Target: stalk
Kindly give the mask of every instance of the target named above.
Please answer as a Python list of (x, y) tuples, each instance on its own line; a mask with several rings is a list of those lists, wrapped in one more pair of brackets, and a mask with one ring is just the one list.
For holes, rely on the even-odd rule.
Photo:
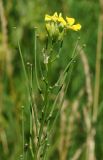
[(42, 94), (42, 90), (39, 83), (37, 69), (37, 39), (36, 30), (37, 28), (35, 26), (34, 35), (34, 52), (35, 66), (35, 76), (38, 89), (41, 95), (42, 99), (44, 99)]
[(24, 142), (25, 144), (24, 139), (24, 106), (20, 107), (22, 108), (22, 150), (23, 160), (24, 160)]

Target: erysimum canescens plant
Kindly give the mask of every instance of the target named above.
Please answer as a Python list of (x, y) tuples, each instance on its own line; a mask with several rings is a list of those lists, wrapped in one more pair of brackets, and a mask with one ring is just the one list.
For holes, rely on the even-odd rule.
[[(68, 30), (78, 31), (81, 29), (81, 25), (79, 23), (75, 24), (75, 19), (69, 17), (63, 18), (61, 13), (59, 14), (58, 15), (56, 11), (52, 16), (46, 14), (45, 17), (47, 35), (45, 39), (45, 45), (42, 50), (43, 61), (42, 66), (40, 63), (41, 75), (40, 80), (38, 76), (37, 53), (37, 29), (35, 26), (34, 47), (34, 59), (35, 57), (34, 69), (32, 64), (28, 64), (30, 65), (30, 76), (28, 76), (22, 54), (19, 42), (18, 43), (19, 50), (23, 67), (27, 84), (28, 93), (29, 97), (30, 109), (30, 133), (29, 142), (31, 154), (32, 159), (37, 160), (44, 160), (48, 159), (48, 151), (49, 147), (52, 147), (52, 133), (53, 133), (55, 129), (55, 125), (63, 104), (67, 89), (69, 85), (71, 74), (73, 69), (74, 61), (78, 53), (76, 53), (76, 48), (78, 43), (76, 43), (76, 46), (73, 51), (71, 59), (66, 65), (64, 69), (63, 70), (62, 74), (58, 73), (57, 75), (57, 79), (53, 82), (51, 82), (52, 70), (53, 72), (54, 67), (53, 65), (56, 60), (60, 57), (60, 54), (62, 50), (62, 46), (64, 38), (64, 36)], [(39, 93), (40, 102), (38, 103), (35, 98), (34, 94), (33, 85), (34, 79), (36, 80), (36, 82)], [(24, 123), (22, 118), (22, 126), (23, 148), (23, 160), (24, 160), (27, 152), (24, 152), (24, 147), (25, 149), (24, 142)], [(63, 91), (63, 95), (61, 98), (62, 89)], [(54, 95), (53, 99), (51, 98), (52, 96), (50, 95)], [(35, 72), (35, 79), (33, 76)], [(34, 123), (35, 128), (34, 130), (33, 125)], [(22, 117), (23, 115), (23, 109), (22, 111)], [(59, 103), (59, 101), (60, 97), (61, 99)]]

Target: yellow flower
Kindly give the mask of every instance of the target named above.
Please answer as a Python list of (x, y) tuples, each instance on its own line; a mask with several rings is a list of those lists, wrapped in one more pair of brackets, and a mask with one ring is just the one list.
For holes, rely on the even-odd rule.
[(52, 16), (51, 16), (47, 14), (45, 16), (45, 21), (51, 21), (52, 20)]
[(66, 20), (63, 18), (61, 13), (58, 14), (56, 11), (52, 16), (47, 14), (45, 15), (46, 27), (47, 32), (49, 36), (53, 38), (53, 40), (63, 40), (63, 38), (65, 34), (66, 29), (70, 29), (76, 31), (80, 30), (81, 29), (81, 25), (78, 23), (79, 24), (75, 24), (75, 20), (74, 18), (66, 17)]
[(75, 19), (73, 18), (66, 17), (67, 23), (67, 24), (72, 25), (75, 23)]
[(66, 17), (67, 22), (67, 26), (65, 26), (69, 29), (73, 29), (71, 30), (77, 31), (81, 29), (81, 25), (79, 23), (77, 24), (73, 24), (75, 23), (75, 19), (73, 18)]
[(66, 26), (66, 22), (62, 16), (61, 12), (58, 17), (58, 15), (56, 11), (53, 15), (54, 16), (51, 16), (47, 14), (45, 16), (45, 21), (49, 21), (58, 22), (62, 24), (64, 26)]
[(51, 16), (47, 14), (45, 16), (45, 21), (52, 21), (56, 22), (58, 18), (58, 15), (56, 11), (53, 15), (54, 16)]
[(68, 26), (68, 28), (73, 30), (76, 31), (80, 30), (81, 29), (81, 25), (79, 24), (75, 24), (77, 25)]
[(57, 12), (55, 12), (52, 17), (52, 21), (56, 22), (58, 20), (58, 16)]
[(66, 26), (66, 22), (62, 16), (62, 14), (60, 13), (58, 18), (57, 21), (61, 23), (62, 24), (64, 25), (62, 26)]

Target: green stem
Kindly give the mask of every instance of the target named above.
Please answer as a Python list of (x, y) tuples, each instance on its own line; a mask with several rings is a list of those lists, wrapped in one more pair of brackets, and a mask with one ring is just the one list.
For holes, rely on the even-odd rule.
[(79, 38), (78, 38), (76, 43), (74, 47), (74, 50), (73, 50), (71, 59), (66, 66), (62, 74), (57, 81), (56, 84), (59, 84), (61, 80), (62, 77), (64, 77), (65, 73), (69, 71), (68, 70), (71, 65), (74, 61), (75, 59), (78, 55), (79, 51), (76, 53), (76, 50), (78, 46), (79, 40)]
[(32, 134), (33, 136), (32, 127), (33, 127), (32, 120), (32, 107), (31, 105), (30, 118), (30, 149), (32, 157), (34, 160), (34, 155), (32, 145)]
[[(70, 66), (72, 67), (73, 66), (73, 62), (77, 55), (77, 53), (75, 56), (75, 52), (78, 44), (78, 40), (73, 51), (72, 58), (70, 62), (69, 62), (64, 70), (63, 74), (62, 75), (57, 82), (61, 83), (61, 88), (57, 95), (52, 107), (50, 108), (52, 108), (50, 112), (49, 117), (51, 118), (56, 105), (58, 99), (61, 91), (63, 87), (63, 85), (67, 77)], [(61, 110), (64, 99), (65, 95), (67, 91), (68, 86), (70, 82), (70, 78), (69, 78), (65, 91), (64, 95), (61, 101), (61, 106), (60, 104), (61, 107), (60, 107), (54, 120), (51, 128), (49, 132), (49, 126), (51, 121), (49, 120), (51, 119), (48, 119), (47, 128), (47, 133), (49, 133), (49, 137), (48, 138), (50, 137), (52, 130), (55, 124)], [(44, 158), (46, 156), (47, 148), (47, 143), (49, 142), (45, 141), (44, 143), (45, 149)], [(71, 77), (72, 69), (71, 67), (70, 73), (70, 77)]]
[(38, 140), (38, 147), (40, 150), (41, 144), (41, 143), (43, 132), (43, 128), (45, 123), (47, 112), (47, 111), (49, 104), (49, 79), (48, 81), (49, 77), (49, 74), (48, 76), (49, 72), (49, 64), (45, 64), (46, 68), (46, 77), (45, 78), (47, 83), (44, 84), (46, 84), (45, 88), (46, 86), (45, 91), (44, 102), (42, 112), (43, 113), (40, 126)]
[[(50, 138), (51, 134), (57, 119), (60, 113), (64, 100), (64, 98), (66, 94), (70, 81), (71, 76), (73, 68), (73, 62), (76, 57), (77, 57), (78, 53), (75, 55), (76, 50), (78, 45), (78, 40), (73, 51), (72, 58), (71, 60), (67, 65), (64, 70), (63, 74), (62, 75), (57, 82), (58, 85), (58, 81), (60, 83), (62, 81), (61, 85), (64, 84), (65, 81), (67, 77), (69, 69), (71, 66), (69, 78), (67, 85), (65, 89), (64, 96), (62, 98), (59, 110), (58, 111), (54, 120), (51, 128), (49, 132), (49, 129), (50, 119), (48, 120), (47, 127), (47, 133), (49, 133), (48, 136), (49, 134), (48, 140)], [(64, 86), (62, 86), (57, 96), (56, 97), (56, 98), (52, 107), (50, 108), (52, 108), (49, 115), (50, 117), (51, 118), (56, 105), (58, 99), (61, 91), (63, 87)], [(44, 156), (45, 158), (46, 155), (46, 151)], [(45, 144), (47, 147), (47, 142)], [(62, 76), (63, 78), (61, 81)], [(46, 149), (47, 151), (47, 148)]]
[(46, 114), (48, 103), (48, 85), (46, 85), (46, 88), (44, 100), (44, 104), (42, 112), (43, 112), (43, 117), (40, 128), (39, 133), (39, 144), (40, 146), (41, 137), (44, 125)]
[[(65, 68), (63, 73), (62, 76), (60, 76), (60, 78), (58, 79), (57, 84), (61, 82), (61, 88), (64, 82), (65, 82), (65, 80), (68, 74), (69, 67), (73, 64), (74, 59), (77, 57), (78, 54), (74, 55), (74, 51), (76, 51), (76, 48), (77, 48), (77, 44), (79, 44), (77, 43), (75, 48), (73, 52), (72, 58), (73, 57), (72, 60), (67, 65)], [(59, 94), (61, 93), (59, 91), (53, 104), (53, 106), (51, 107), (53, 109), (51, 110), (50, 115), (52, 115), (53, 112), (54, 111), (55, 106), (58, 99), (59, 98)], [(62, 80), (62, 78), (64, 79)], [(61, 89), (60, 90), (61, 91)], [(62, 81), (62, 82), (61, 81)]]
[(22, 106), (22, 148), (23, 156), (23, 160), (24, 160), (24, 106)]
[[(36, 136), (38, 136), (38, 122), (37, 113), (36, 109), (37, 107), (33, 99), (34, 98), (33, 95), (33, 68), (31, 64), (31, 95), (32, 109), (32, 115), (34, 112), (34, 117), (36, 128)], [(33, 106), (34, 106), (34, 107), (33, 108)]]
[[(30, 87), (31, 85), (30, 99), (31, 104), (29, 105), (31, 106), (30, 111), (30, 146), (32, 157), (33, 158), (34, 158), (33, 147), (32, 148), (33, 135), (32, 137), (33, 133), (33, 121), (35, 123), (36, 129), (35, 137), (37, 138), (38, 136), (38, 121), (36, 109), (37, 108), (33, 98), (33, 67), (31, 63), (30, 66)], [(36, 157), (37, 155), (37, 151), (36, 144), (34, 144), (35, 152), (36, 153), (35, 157), (38, 158)]]
[(65, 89), (64, 96), (62, 98), (61, 102), (60, 107), (54, 120), (52, 126), (50, 130), (49, 135), (50, 136), (54, 126), (58, 117), (62, 107), (66, 93), (70, 82), (71, 76), (73, 70), (73, 66), (72, 65), (70, 72), (70, 74), (68, 82)]
[(39, 91), (41, 94), (43, 100), (43, 96), (41, 92), (42, 91), (39, 83), (37, 69), (37, 38), (36, 33), (36, 29), (35, 27), (34, 34), (35, 32), (34, 37), (34, 51), (35, 65), (35, 75), (37, 86), (39, 90)]
[(30, 93), (29, 82), (26, 70), (24, 60), (23, 58), (21, 49), (19, 41), (18, 42), (18, 46), (21, 59), (24, 73), (26, 80), (27, 84), (26, 82), (28, 92)]

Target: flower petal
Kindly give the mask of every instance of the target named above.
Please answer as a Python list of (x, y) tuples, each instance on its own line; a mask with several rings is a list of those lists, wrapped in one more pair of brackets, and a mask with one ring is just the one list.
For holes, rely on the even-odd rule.
[(52, 16), (51, 16), (47, 14), (45, 16), (45, 21), (51, 21), (52, 20)]
[(81, 29), (81, 25), (80, 24), (76, 24), (76, 25), (69, 26), (66, 28), (71, 29), (73, 29), (71, 30), (77, 31)]
[(53, 16), (58, 17), (58, 15), (56, 11)]
[(71, 26), (75, 23), (75, 19), (73, 18), (66, 17), (67, 23)]
[(55, 12), (52, 17), (52, 19), (55, 23), (58, 19), (58, 15), (57, 12)]
[(58, 20), (58, 22), (62, 23), (65, 27), (66, 25), (66, 21), (62, 18), (64, 17), (59, 17)]
[(59, 17), (62, 17), (62, 13), (59, 13)]

